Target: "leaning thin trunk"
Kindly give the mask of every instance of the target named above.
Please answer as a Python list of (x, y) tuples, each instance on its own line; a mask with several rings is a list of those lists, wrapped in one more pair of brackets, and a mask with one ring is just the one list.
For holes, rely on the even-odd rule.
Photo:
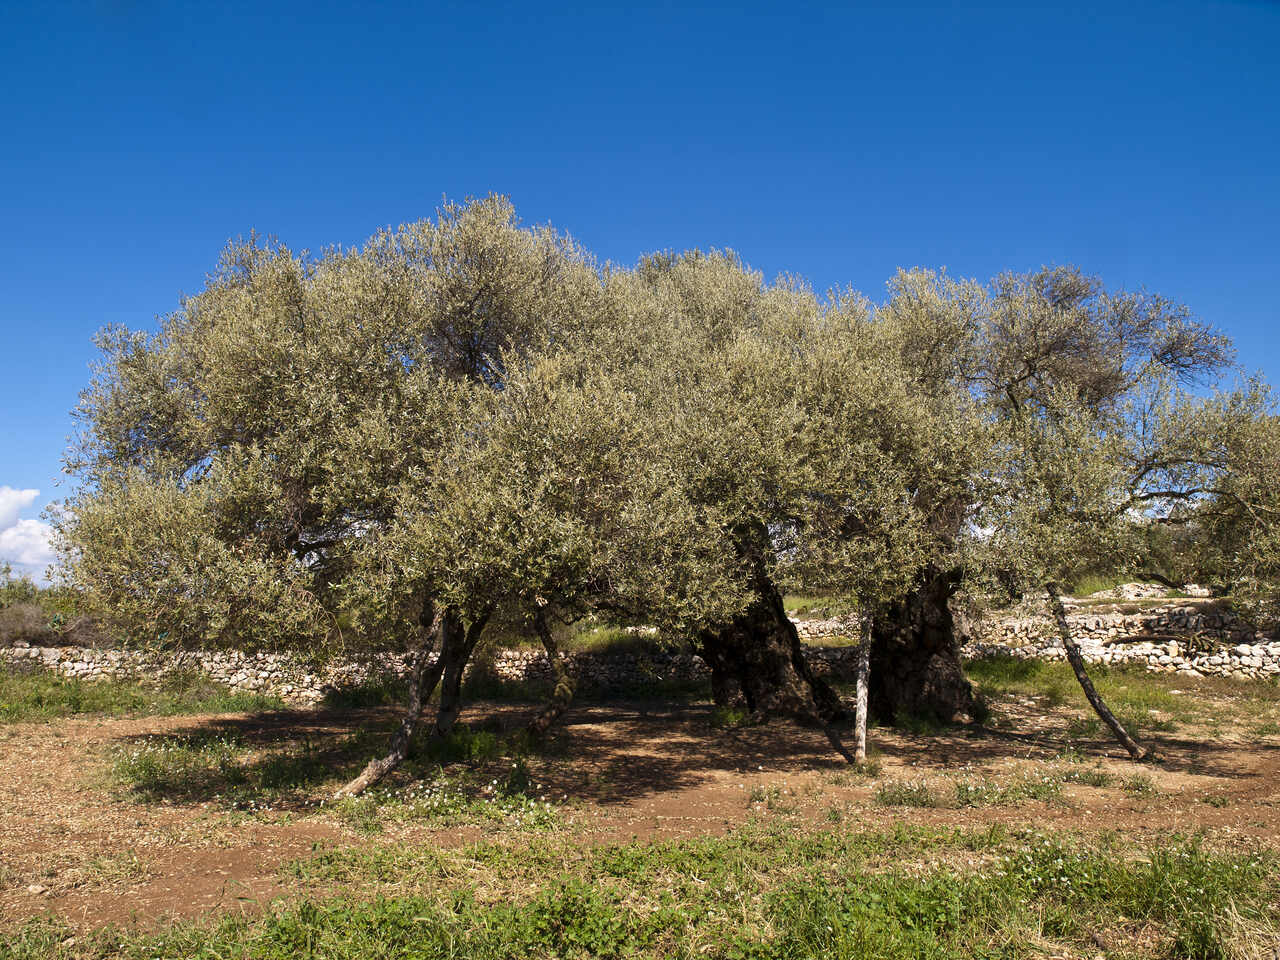
[(869, 614), (864, 614), (862, 619), (861, 636), (858, 650), (855, 710), (855, 758), (858, 763), (866, 763), (866, 739), (871, 642), (871, 618)]
[(418, 728), (424, 706), (439, 681), (443, 667), (442, 657), (438, 657), (430, 664), (433, 642), (442, 629), (442, 611), (436, 610), (426, 631), (420, 648), (415, 652), (409, 674), (408, 702), (403, 720), (393, 736), (389, 750), (385, 756), (371, 760), (359, 775), (336, 792), (335, 799), (358, 795), (382, 780), (406, 759), (411, 741)]
[(534, 624), (555, 675), (555, 686), (550, 700), (528, 726), (528, 733), (534, 740), (541, 740), (555, 723), (561, 718), (571, 702), (575, 692), (576, 681), (558, 647), (542, 611), (535, 613)]
[(1063, 644), (1067, 659), (1087, 699), (1095, 711), (1133, 758), (1139, 760), (1150, 757), (1150, 752), (1143, 749), (1128, 733), (1097, 692), (1087, 672), (1082, 654), (1072, 635), (1065, 608), (1062, 603), (1057, 584), (1047, 584), (1047, 588), (1051, 609), (1056, 621), (1060, 638)]

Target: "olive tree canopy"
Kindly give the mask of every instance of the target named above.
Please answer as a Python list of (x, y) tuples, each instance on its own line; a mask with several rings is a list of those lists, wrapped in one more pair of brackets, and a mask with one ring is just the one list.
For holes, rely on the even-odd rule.
[(1071, 268), (999, 277), (987, 286), (921, 270), (899, 274), (879, 307), (850, 292), (821, 298), (794, 278), (768, 283), (730, 253), (655, 254), (631, 269), (601, 268), (571, 240), (547, 228), (522, 228), (505, 199), (445, 205), (436, 219), (381, 232), (357, 249), (306, 254), (254, 238), (230, 246), (202, 291), (185, 299), (153, 335), (111, 327), (98, 338), (104, 356), (76, 412), (81, 428), (66, 465), (80, 483), (57, 518), (64, 575), (117, 634), (134, 642), (402, 652), (410, 658), (410, 704), (390, 750), (346, 789), (362, 790), (403, 759), (433, 690), (441, 689), (434, 730), (443, 734), (457, 718), (465, 667), (494, 622), (515, 623), (542, 638), (558, 674), (555, 698), (534, 726), (543, 730), (573, 691), (550, 628), (597, 611), (652, 623), (672, 642), (692, 642), (712, 668), (717, 700), (741, 696), (756, 717), (784, 714), (830, 726), (845, 715), (839, 697), (810, 670), (780, 597), (797, 584), (872, 622), (872, 707), (883, 715), (922, 709), (949, 717), (974, 711), (946, 602), (965, 576), (1011, 586), (1059, 579), (1071, 563), (1133, 554), (1133, 514), (1232, 533), (1240, 547), (1215, 559), (1222, 576), (1257, 585), (1273, 577), (1274, 491), (1275, 427), (1258, 390), (1201, 402), (1179, 385), (1215, 376), (1230, 360), (1227, 343), (1177, 305), (1146, 294), (1111, 293)]

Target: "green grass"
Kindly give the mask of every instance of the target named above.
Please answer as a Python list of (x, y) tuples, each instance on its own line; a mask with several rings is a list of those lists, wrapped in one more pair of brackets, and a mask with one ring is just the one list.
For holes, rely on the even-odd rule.
[(328, 958), (646, 958), (858, 958), (948, 960), (1095, 955), (1094, 936), (1105, 933), (1117, 956), (1210, 959), (1276, 936), (1277, 863), (1267, 854), (1217, 853), (1185, 839), (1147, 847), (993, 828), (972, 831), (902, 828), (882, 833), (858, 833), (831, 826), (812, 831), (770, 820), (718, 837), (595, 847), (550, 834), (516, 845), (485, 843), (451, 852), (404, 842), (322, 851), (286, 867), (281, 879), (295, 887), (293, 896), (268, 906), (263, 914), (164, 924), (159, 930), (111, 929), (75, 937), (55, 920), (32, 921), (0, 943), (1, 960), (179, 957)]
[(937, 807), (968, 808), (998, 806), (1014, 806), (1029, 802), (1064, 803), (1062, 787), (1065, 783), (1099, 787), (1111, 786), (1113, 782), (1112, 776), (1096, 766), (1087, 766), (1082, 763), (1065, 762), (1044, 764), (1005, 780), (961, 776), (951, 781), (954, 796), (947, 796), (938, 783), (925, 780), (886, 780), (877, 785), (874, 797), (876, 803), (883, 806), (932, 808)]
[(788, 594), (784, 596), (783, 601), (784, 609), (789, 616), (796, 619), (813, 618), (821, 618), (827, 616), (827, 609), (830, 605), (830, 599), (826, 597), (813, 595)]
[[(659, 641), (650, 634), (630, 629), (626, 625), (601, 623), (589, 619), (578, 623), (559, 639), (558, 644), (561, 650), (568, 653), (589, 652), (611, 653), (622, 652), (639, 652), (653, 649)], [(494, 644), (505, 649), (542, 649), (541, 641), (535, 636), (517, 632), (506, 632)]]
[(1095, 573), (1083, 575), (1070, 585), (1069, 594), (1074, 597), (1085, 597), (1104, 590), (1109, 590), (1122, 584), (1132, 581), (1132, 578), (1121, 574), (1108, 574)]
[(1061, 778), (1045, 775), (1036, 777), (1028, 775), (1016, 778), (1008, 783), (1001, 783), (990, 780), (961, 779), (954, 782), (955, 804), (959, 807), (973, 807), (1015, 805), (1028, 801), (1057, 802), (1061, 800)]
[[(1089, 664), (1089, 674), (1100, 695), (1129, 731), (1136, 736), (1145, 731), (1169, 731), (1177, 729), (1177, 724), (1196, 720), (1200, 715), (1194, 698), (1170, 692), (1187, 683), (1185, 679), (1150, 672), (1138, 667)], [(998, 655), (969, 661), (965, 668), (984, 700), (1007, 694), (1041, 698), (1050, 706), (1073, 706), (1084, 712), (1084, 716), (1073, 721), (1067, 732), (1071, 737), (1094, 738), (1107, 734), (1088, 703), (1069, 665), (1063, 662), (1030, 660)]]
[(902, 806), (928, 808), (940, 806), (941, 800), (931, 785), (924, 780), (910, 781), (889, 780), (881, 783), (877, 786), (874, 796), (876, 803), (885, 806)]
[(310, 791), (320, 784), (335, 784), (353, 776), (382, 743), (377, 734), (364, 729), (346, 737), (327, 737), (318, 742), (307, 738), (262, 749), (254, 748), (236, 729), (214, 730), (194, 733), (150, 736), (117, 745), (110, 753), (110, 778), (119, 795), (142, 802), (198, 803), (209, 802), (234, 809), (264, 811), (278, 804), (303, 802)]
[(1143, 773), (1137, 773), (1126, 779), (1121, 785), (1124, 792), (1134, 797), (1147, 798), (1155, 796), (1159, 793), (1159, 789), (1149, 774)]
[(278, 710), (286, 706), (280, 699), (256, 694), (236, 693), (199, 673), (174, 674), (152, 687), (130, 681), (106, 679), (90, 680), (64, 677), (47, 670), (31, 670), (6, 670), (0, 673), (0, 723), (40, 721), (85, 714), (116, 716), (129, 715), (167, 715)]

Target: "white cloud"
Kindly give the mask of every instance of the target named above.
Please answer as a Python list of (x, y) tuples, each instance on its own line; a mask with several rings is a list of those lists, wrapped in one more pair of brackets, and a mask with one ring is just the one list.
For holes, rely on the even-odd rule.
[(16, 489), (6, 486), (0, 486), (0, 562), (8, 561), (21, 570), (42, 576), (44, 568), (53, 561), (54, 556), (50, 546), (51, 528), (48, 524), (37, 519), (19, 517), (22, 511), (31, 506), (39, 495), (39, 489)]
[(0, 532), (4, 531), (16, 524), (21, 511), (30, 506), (39, 495), (39, 489), (14, 489), (7, 486), (0, 486)]

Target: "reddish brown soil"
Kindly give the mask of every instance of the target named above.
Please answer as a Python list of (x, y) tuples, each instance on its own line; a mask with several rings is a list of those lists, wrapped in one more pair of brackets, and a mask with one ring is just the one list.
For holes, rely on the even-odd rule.
[[(945, 788), (955, 776), (998, 780), (1039, 771), (1062, 752), (1069, 711), (1051, 709), (1026, 698), (1010, 698), (1000, 709), (1013, 723), (1000, 731), (960, 729), (926, 737), (873, 729), (883, 769), (873, 778), (851, 776), (819, 732), (783, 723), (731, 731), (715, 729), (706, 706), (624, 703), (579, 707), (570, 713), (556, 749), (533, 763), (535, 776), (556, 799), (568, 795), (563, 827), (586, 844), (719, 833), (756, 816), (799, 817), (829, 829), (881, 829), (896, 822), (973, 827), (991, 823), (1090, 832), (1108, 829), (1137, 835), (1204, 832), (1216, 842), (1280, 843), (1280, 738), (1247, 737), (1243, 726), (1208, 730), (1186, 725), (1157, 739), (1163, 760), (1157, 765), (1133, 765), (1104, 741), (1075, 745), (1121, 782), (1139, 772), (1150, 776), (1159, 792), (1137, 797), (1118, 787), (1065, 786), (1062, 801), (965, 809), (886, 808), (875, 803), (876, 784), (889, 780), (928, 778)], [(245, 818), (209, 799), (150, 805), (114, 794), (107, 779), (108, 751), (140, 736), (214, 728), (236, 728), (245, 739), (266, 744), (349, 729), (372, 715), (296, 713), (263, 717), (242, 716), (67, 720), (0, 728), (0, 926), (51, 913), (82, 929), (113, 923), (256, 909), (290, 889), (279, 867), (317, 849), (401, 839), (450, 847), (498, 835), (517, 842), (520, 836), (496, 827), (432, 829), (420, 823), (398, 824), (372, 842), (323, 810), (274, 811)], [(466, 719), (515, 726), (528, 711), (483, 703), (471, 709)], [(773, 799), (752, 802), (753, 788)]]

